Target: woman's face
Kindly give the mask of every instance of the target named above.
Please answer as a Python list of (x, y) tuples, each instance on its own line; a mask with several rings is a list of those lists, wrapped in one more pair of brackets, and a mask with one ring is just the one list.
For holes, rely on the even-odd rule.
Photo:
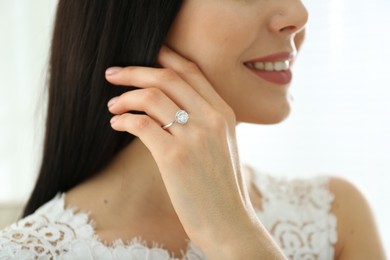
[(293, 61), (296, 51), (294, 40), (295, 35), (305, 27), (308, 16), (307, 12), (300, 0), (185, 0), (177, 18), (173, 25), (167, 39), (167, 45), (198, 65), (217, 91), (232, 108), (235, 112), (238, 121), (265, 124), (281, 122), (290, 113), (290, 98), (288, 90), (291, 79), (291, 72), (288, 63)]

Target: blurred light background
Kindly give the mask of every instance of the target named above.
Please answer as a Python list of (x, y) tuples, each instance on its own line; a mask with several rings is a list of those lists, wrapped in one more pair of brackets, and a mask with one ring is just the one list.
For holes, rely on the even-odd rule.
[[(327, 174), (345, 177), (359, 186), (371, 202), (387, 251), (390, 250), (390, 160), (390, 68), (390, 38), (388, 13), (390, 9), (390, 0), (343, 0), (309, 1), (305, 1), (310, 17), (305, 43), (294, 68), (295, 75), (291, 90), (295, 100), (291, 117), (281, 124), (270, 126), (239, 125), (238, 132), (242, 160), (255, 168), (278, 175), (291, 177)], [(0, 202), (11, 201), (25, 201), (32, 187), (39, 163), (42, 142), (44, 105), (43, 86), (45, 82), (50, 35), (56, 0), (0, 0), (0, 123)]]

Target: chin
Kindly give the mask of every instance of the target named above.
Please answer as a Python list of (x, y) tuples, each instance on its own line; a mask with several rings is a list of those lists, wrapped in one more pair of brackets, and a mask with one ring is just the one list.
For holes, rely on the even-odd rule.
[(269, 125), (274, 124), (278, 124), (286, 120), (290, 114), (290, 110), (289, 112), (276, 114), (272, 116), (270, 116), (266, 118), (262, 122), (258, 122), (258, 124), (267, 124)]
[(257, 113), (253, 113), (257, 111), (253, 111), (250, 114), (248, 113), (244, 115), (236, 115), (239, 122), (245, 123), (262, 124), (267, 125), (278, 124), (282, 122), (287, 119), (291, 112), (291, 106), (289, 102), (284, 103), (284, 104), (277, 107), (274, 106), (270, 108), (266, 111), (262, 110), (261, 112)]

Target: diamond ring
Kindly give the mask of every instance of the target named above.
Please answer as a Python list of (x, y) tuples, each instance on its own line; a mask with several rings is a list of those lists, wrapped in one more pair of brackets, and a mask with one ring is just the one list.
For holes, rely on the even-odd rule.
[(166, 129), (170, 127), (176, 123), (183, 125), (187, 123), (189, 119), (189, 117), (188, 113), (184, 110), (180, 110), (176, 113), (175, 118), (175, 120), (170, 123), (161, 127), (164, 129)]

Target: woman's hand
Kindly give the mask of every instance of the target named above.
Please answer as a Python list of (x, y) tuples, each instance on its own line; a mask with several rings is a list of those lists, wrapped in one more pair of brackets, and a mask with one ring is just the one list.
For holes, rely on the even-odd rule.
[[(231, 250), (231, 246), (238, 243), (246, 236), (250, 241), (264, 231), (253, 212), (241, 174), (236, 145), (235, 132), (236, 121), (233, 111), (217, 93), (197, 66), (167, 47), (163, 47), (157, 60), (163, 68), (138, 67), (112, 68), (106, 71), (106, 80), (116, 85), (137, 86), (139, 89), (125, 93), (111, 100), (108, 105), (111, 113), (115, 114), (111, 121), (112, 128), (118, 131), (126, 131), (140, 138), (151, 152), (159, 168), (163, 180), (173, 205), (180, 220), (190, 239), (209, 255), (216, 254), (215, 249), (220, 253), (225, 249)], [(166, 129), (161, 128), (174, 120), (176, 112), (182, 109), (186, 110), (190, 117), (186, 125), (174, 124)], [(146, 115), (132, 114), (128, 111), (145, 111)]]

